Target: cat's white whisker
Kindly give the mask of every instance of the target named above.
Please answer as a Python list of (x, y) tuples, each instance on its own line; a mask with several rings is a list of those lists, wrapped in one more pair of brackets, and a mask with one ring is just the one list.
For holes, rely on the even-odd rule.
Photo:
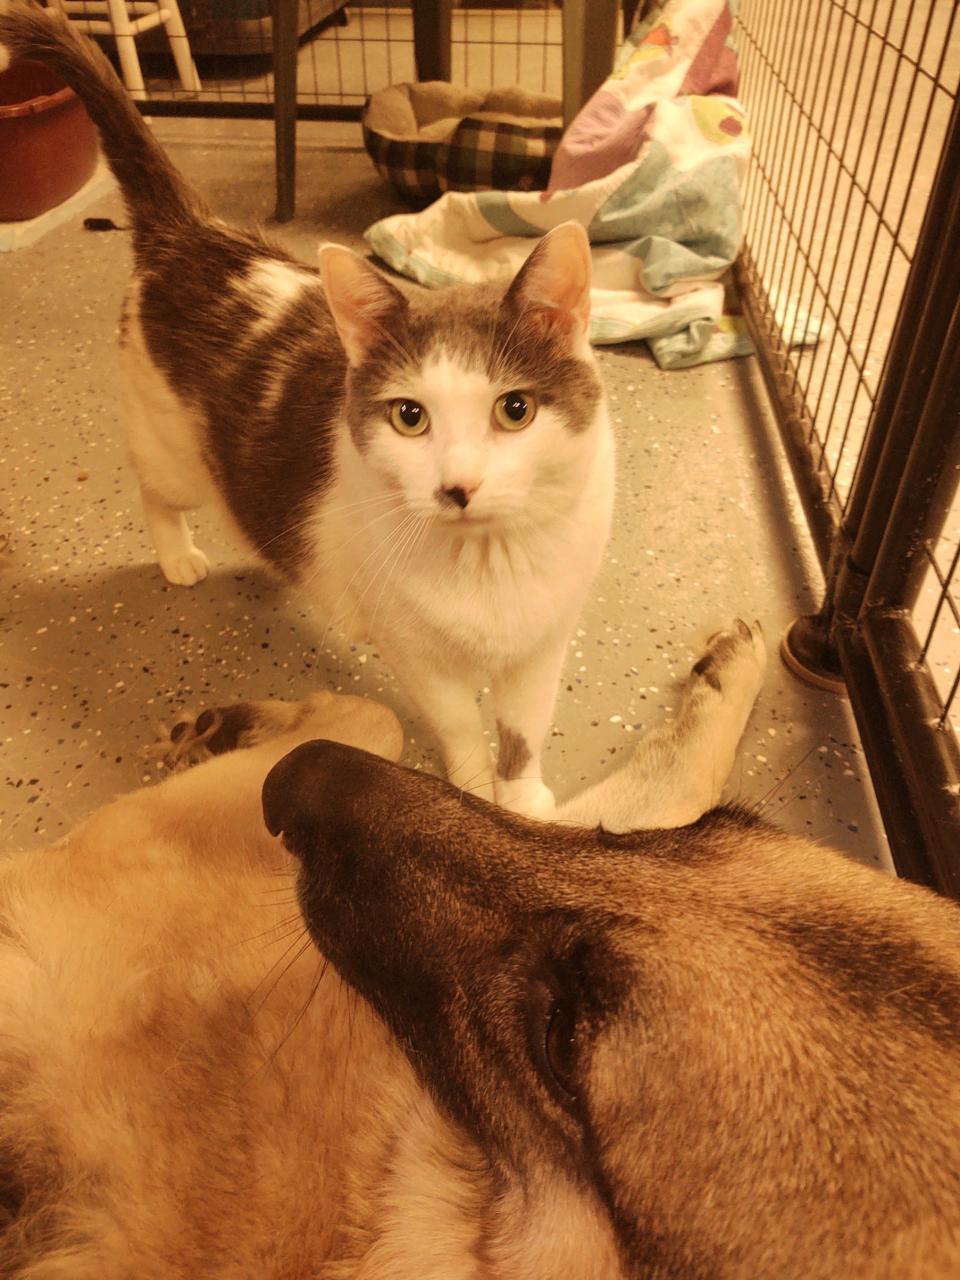
[[(389, 565), (397, 560), (406, 538), (411, 530), (421, 518), (413, 513), (408, 513), (394, 532), (393, 536), (383, 540), (378, 546), (377, 551), (387, 543), (387, 549), (383, 557), (379, 560), (359, 592), (357, 593), (353, 610), (348, 620), (349, 627), (357, 617), (362, 605), (374, 584), (386, 567), (389, 580)], [(367, 628), (372, 630), (376, 609)], [(372, 553), (364, 563), (365, 565), (372, 557)]]
[(401, 356), (402, 363), (415, 365), (416, 363), (410, 352), (398, 339), (395, 333), (387, 326), (379, 322), (375, 322), (376, 333), (380, 339), (386, 341), (389, 346)]
[(404, 508), (405, 504), (401, 500), (387, 510), (376, 515), (374, 519), (365, 521), (363, 525), (353, 530), (347, 538), (329, 550), (323, 559), (317, 563), (312, 573), (300, 582), (301, 588), (305, 589), (313, 583), (335, 559), (337, 555), (367, 533), (374, 526), (395, 515)]
[(371, 632), (376, 632), (377, 618), (386, 589), (391, 583), (392, 578), (398, 574), (409, 558), (411, 550), (422, 538), (425, 532), (427, 524), (429, 518), (415, 514), (413, 524), (409, 526), (405, 537), (402, 542), (398, 542), (397, 554), (382, 583), (378, 597), (371, 616), (370, 627)]
[[(396, 539), (416, 517), (409, 512), (402, 517), (398, 526), (391, 529), (357, 565), (351, 577), (333, 603), (328, 623), (321, 639), (321, 646), (325, 644), (332, 628), (338, 624), (343, 631), (348, 631), (358, 615), (359, 608), (369, 586), (369, 581), (358, 594), (352, 612), (339, 622), (340, 606), (348, 599), (353, 586), (371, 560), (386, 546), (388, 558), (392, 551)], [(381, 517), (376, 521), (370, 522), (369, 526), (386, 517)], [(386, 515), (395, 515), (392, 510)]]
[(494, 376), (498, 376), (506, 359), (507, 352), (521, 324), (525, 317), (521, 311), (517, 316), (510, 328), (504, 336), (499, 346), (491, 355), (490, 366)]
[(331, 506), (325, 508), (326, 514), (341, 513), (348, 510), (356, 510), (363, 507), (374, 506), (392, 501), (403, 505), (403, 495), (396, 492), (390, 492)]

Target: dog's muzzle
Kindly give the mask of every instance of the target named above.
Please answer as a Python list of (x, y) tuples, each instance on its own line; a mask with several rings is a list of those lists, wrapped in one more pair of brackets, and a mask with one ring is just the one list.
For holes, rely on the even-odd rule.
[(354, 826), (357, 802), (370, 795), (377, 785), (376, 776), (383, 761), (365, 751), (324, 740), (317, 740), (300, 745), (277, 763), (268, 774), (262, 789), (262, 807), (265, 824), (270, 834), (282, 836), (285, 847), (309, 866), (339, 828)]

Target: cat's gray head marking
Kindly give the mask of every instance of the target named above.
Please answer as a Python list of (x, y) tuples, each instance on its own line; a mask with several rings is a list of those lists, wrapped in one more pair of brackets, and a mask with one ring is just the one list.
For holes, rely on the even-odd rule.
[(320, 268), (328, 303), (349, 361), (344, 410), (352, 438), (367, 463), (416, 512), (473, 527), (536, 517), (580, 489), (603, 411), (602, 388), (587, 338), (590, 292), (590, 247), (580, 225), (567, 223), (549, 233), (539, 242), (508, 288), (470, 285), (430, 292), (401, 290), (349, 250), (330, 244), (321, 251)]

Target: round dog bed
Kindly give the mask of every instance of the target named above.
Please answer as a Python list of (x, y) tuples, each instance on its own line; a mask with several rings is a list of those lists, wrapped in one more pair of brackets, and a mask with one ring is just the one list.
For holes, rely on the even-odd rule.
[(362, 117), (365, 146), (380, 174), (405, 197), (418, 203), (433, 200), (446, 191), (509, 190), (532, 190), (545, 188), (549, 180), (551, 160), (563, 132), (561, 101), (517, 88), (482, 91), (466, 89), (438, 81), (392, 86), (370, 95)]

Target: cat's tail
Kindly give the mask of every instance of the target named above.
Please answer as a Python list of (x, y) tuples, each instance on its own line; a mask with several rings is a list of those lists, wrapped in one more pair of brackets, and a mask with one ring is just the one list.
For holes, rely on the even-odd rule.
[(21, 59), (35, 60), (53, 69), (78, 95), (99, 131), (103, 152), (119, 184), (136, 227), (192, 220), (203, 213), (200, 201), (172, 165), (128, 95), (105, 55), (93, 41), (76, 30), (55, 6), (44, 10), (30, 0), (0, 0), (0, 70)]

